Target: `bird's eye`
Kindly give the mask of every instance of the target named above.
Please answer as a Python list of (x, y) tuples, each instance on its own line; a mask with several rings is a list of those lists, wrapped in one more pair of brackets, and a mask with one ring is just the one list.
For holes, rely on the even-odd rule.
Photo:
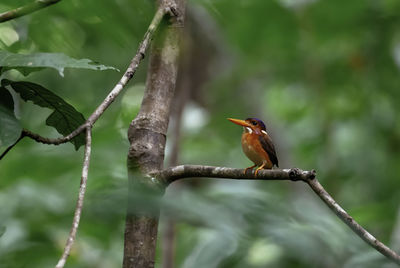
[(252, 123), (255, 127), (257, 125), (257, 121), (252, 121)]

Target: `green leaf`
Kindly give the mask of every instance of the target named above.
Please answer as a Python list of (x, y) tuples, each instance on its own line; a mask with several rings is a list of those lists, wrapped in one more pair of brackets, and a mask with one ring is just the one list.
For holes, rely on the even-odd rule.
[[(61, 135), (67, 135), (77, 128), (85, 122), (85, 117), (72, 106), (66, 102), (60, 97), (40, 85), (30, 82), (15, 82), (4, 79), (2, 81), (2, 86), (10, 85), (16, 92), (20, 94), (21, 98), (26, 101), (30, 101), (39, 106), (52, 109), (53, 111), (46, 120), (46, 124), (55, 128)], [(85, 135), (82, 133), (70, 141), (74, 144), (77, 151), (81, 145), (85, 145)]]
[(22, 128), (18, 119), (14, 115), (14, 103), (11, 95), (6, 88), (0, 86), (0, 147), (7, 147), (13, 144), (19, 138), (21, 134)]
[(0, 86), (0, 105), (2, 105), (13, 113), (14, 109), (14, 102), (12, 96), (6, 88)]
[(22, 54), (18, 54), (5, 51), (0, 51), (0, 66), (3, 67), (2, 72), (12, 69), (16, 69), (22, 73), (23, 75), (27, 75), (31, 72), (40, 70), (42, 68), (53, 68), (57, 70), (62, 77), (65, 68), (76, 68), (96, 70), (119, 70), (113, 67), (103, 65), (88, 59), (75, 59), (61, 53), (44, 53)]

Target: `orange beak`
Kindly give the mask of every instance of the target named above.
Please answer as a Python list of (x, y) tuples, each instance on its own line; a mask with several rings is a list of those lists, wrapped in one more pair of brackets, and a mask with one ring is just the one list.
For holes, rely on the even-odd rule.
[(235, 124), (245, 127), (251, 127), (251, 125), (245, 121), (243, 120), (228, 118), (226, 118), (230, 121)]

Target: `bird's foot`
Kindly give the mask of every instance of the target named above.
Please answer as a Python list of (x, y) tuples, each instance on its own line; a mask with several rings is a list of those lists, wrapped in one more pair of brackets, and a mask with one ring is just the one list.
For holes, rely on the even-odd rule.
[(265, 167), (266, 165), (266, 163), (263, 163), (261, 166), (256, 169), (255, 173), (255, 177), (257, 177), (259, 171)]
[(244, 174), (246, 174), (248, 170), (251, 170), (255, 167), (257, 166), (255, 165), (248, 167), (244, 170)]

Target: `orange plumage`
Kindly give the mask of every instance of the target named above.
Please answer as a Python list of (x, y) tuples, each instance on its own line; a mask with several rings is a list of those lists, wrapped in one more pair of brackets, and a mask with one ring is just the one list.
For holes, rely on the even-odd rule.
[(239, 125), (244, 127), (244, 131), (241, 139), (242, 147), (243, 151), (248, 158), (254, 163), (254, 165), (245, 169), (245, 174), (248, 169), (251, 169), (258, 166), (255, 172), (255, 176), (257, 176), (259, 170), (264, 169), (271, 169), (275, 164), (278, 168), (278, 161), (275, 150), (274, 146), (270, 137), (266, 131), (265, 124), (260, 120), (256, 118), (249, 118), (245, 120), (242, 120), (227, 118), (232, 122)]

